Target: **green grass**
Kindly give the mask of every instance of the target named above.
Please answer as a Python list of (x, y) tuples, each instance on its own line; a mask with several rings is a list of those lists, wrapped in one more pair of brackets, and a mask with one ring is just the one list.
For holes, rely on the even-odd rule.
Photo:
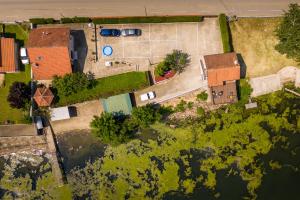
[(231, 52), (232, 50), (230, 38), (229, 29), (227, 21), (226, 16), (225, 14), (220, 14), (219, 17), (219, 21), (221, 34), (223, 46), (223, 49), (224, 53)]
[(22, 42), (26, 42), (28, 39), (28, 32), (25, 31), (20, 25), (14, 24), (5, 24), (5, 34), (9, 37), (13, 37), (17, 40), (21, 41)]
[(164, 23), (183, 22), (199, 22), (203, 21), (203, 17), (201, 16), (151, 16), (149, 17), (130, 17), (110, 18), (96, 18), (92, 19), (93, 23), (98, 24), (119, 24), (138, 23)]
[(135, 90), (141, 89), (149, 86), (149, 82), (147, 72), (131, 72), (108, 77), (102, 78), (96, 80), (96, 86), (91, 89), (86, 89), (75, 94), (68, 96), (59, 96), (58, 102), (55, 104), (58, 106), (63, 106), (76, 103), (82, 102), (99, 98), (103, 98), (124, 93), (132, 92)]
[(2, 123), (7, 120), (14, 121), (12, 122), (19, 123), (26, 123), (26, 121), (24, 118), (24, 113), (22, 110), (18, 109), (11, 108), (8, 102), (7, 101), (7, 97), (9, 93), (9, 89), (12, 84), (17, 81), (27, 83), (31, 82), (30, 81), (30, 66), (26, 66), (24, 71), (17, 73), (15, 73), (5, 74), (5, 85), (1, 88), (0, 89), (0, 123)]

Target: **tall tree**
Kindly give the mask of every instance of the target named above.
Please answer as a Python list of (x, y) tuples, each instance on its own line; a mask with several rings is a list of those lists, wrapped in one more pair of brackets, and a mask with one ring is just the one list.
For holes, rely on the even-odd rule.
[(26, 104), (30, 101), (30, 87), (24, 83), (22, 82), (14, 82), (11, 86), (9, 92), (9, 96), (8, 94), (7, 100), (10, 104), (11, 107), (20, 109), (21, 108), (25, 108)]
[(276, 31), (276, 34), (280, 42), (276, 45), (275, 49), (279, 52), (283, 54), (286, 54), (288, 58), (292, 58), (296, 60), (298, 62), (300, 62), (300, 6), (297, 4), (290, 4), (289, 7), (289, 11), (285, 12), (283, 20), (279, 26)]

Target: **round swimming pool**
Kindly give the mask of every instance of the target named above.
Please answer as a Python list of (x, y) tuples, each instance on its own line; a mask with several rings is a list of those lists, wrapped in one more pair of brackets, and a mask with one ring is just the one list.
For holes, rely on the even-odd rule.
[(111, 56), (113, 52), (113, 50), (111, 46), (104, 46), (102, 50), (103, 55), (106, 56)]

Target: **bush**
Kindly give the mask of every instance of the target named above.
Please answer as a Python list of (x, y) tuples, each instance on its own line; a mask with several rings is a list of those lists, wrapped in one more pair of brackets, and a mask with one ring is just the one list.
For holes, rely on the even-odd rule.
[(133, 122), (135, 124), (140, 127), (145, 128), (152, 124), (156, 121), (160, 119), (161, 117), (157, 110), (154, 108), (152, 104), (148, 104), (145, 106), (137, 107), (133, 108), (132, 113), (131, 119)]
[(220, 14), (219, 16), (219, 20), (221, 35), (222, 39), (223, 49), (224, 53), (231, 52), (232, 52), (232, 46), (230, 38), (229, 27), (227, 21), (226, 15), (224, 14)]
[(188, 102), (187, 104), (187, 108), (190, 109), (192, 109), (194, 104), (194, 102)]
[(184, 112), (186, 109), (186, 103), (187, 105), (186, 101), (182, 100), (181, 100), (179, 104), (176, 105), (175, 110), (175, 111), (180, 112)]
[(28, 20), (33, 24), (54, 24), (56, 21), (52, 18), (32, 18)]
[(165, 73), (170, 70), (170, 67), (166, 65), (167, 64), (163, 61), (164, 62), (160, 62), (155, 69), (154, 73), (155, 75), (156, 76), (164, 76)]
[(203, 117), (205, 113), (205, 111), (202, 107), (198, 107), (197, 110), (197, 114), (199, 117)]
[(94, 116), (94, 118), (90, 125), (92, 129), (92, 133), (97, 137), (104, 143), (107, 143), (115, 145), (118, 144), (125, 142), (130, 138), (131, 138), (133, 134), (133, 130), (130, 130), (130, 126), (127, 125), (126, 117), (121, 120), (116, 116), (112, 115), (114, 114), (104, 112), (99, 116)]
[(10, 87), (9, 92), (9, 96), (8, 94), (7, 100), (12, 108), (16, 108), (18, 109), (25, 108), (30, 101), (30, 87), (24, 83), (22, 82), (14, 82)]
[(203, 91), (197, 95), (197, 100), (202, 101), (206, 101), (208, 97), (208, 93), (207, 95), (206, 91)]
[(172, 50), (174, 51), (170, 54), (167, 54), (167, 55), (164, 61), (165, 65), (169, 67), (171, 69), (177, 72), (182, 73), (187, 65), (188, 65), (189, 61), (189, 55), (186, 53), (184, 53), (180, 50)]
[(74, 94), (85, 89), (87, 89), (93, 86), (94, 81), (93, 78), (90, 78), (90, 74), (78, 73), (70, 73), (72, 74), (68, 74), (62, 77), (55, 76), (52, 82), (52, 84), (53, 88), (57, 90), (59, 95), (68, 96), (72, 94)]
[(130, 72), (127, 73), (106, 77), (94, 80), (94, 86), (87, 89), (80, 90), (80, 92), (71, 94), (67, 96), (62, 94), (58, 91), (58, 101), (56, 102), (56, 106), (63, 106), (71, 104), (78, 103), (90, 100), (101, 98), (105, 98), (110, 96), (136, 91), (134, 90), (142, 89), (150, 85), (148, 77), (148, 72)]
[(138, 23), (164, 23), (183, 22), (199, 22), (203, 21), (203, 17), (201, 16), (153, 16), (151, 17), (132, 17), (112, 18), (96, 18), (92, 19), (93, 23), (98, 24), (119, 24)]

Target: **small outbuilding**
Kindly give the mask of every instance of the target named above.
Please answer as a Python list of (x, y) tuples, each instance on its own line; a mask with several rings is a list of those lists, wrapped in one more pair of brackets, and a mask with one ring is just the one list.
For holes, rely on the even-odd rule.
[(37, 88), (33, 98), (34, 98), (35, 101), (39, 107), (43, 107), (50, 106), (54, 98), (54, 96), (50, 89), (48, 87), (42, 86), (44, 87), (39, 87)]
[(69, 108), (68, 106), (64, 106), (66, 107), (62, 107), (54, 108), (50, 109), (50, 113), (51, 121), (55, 121), (69, 119), (71, 118)]
[(122, 94), (114, 96), (109, 97), (105, 99), (102, 99), (100, 100), (102, 104), (103, 108), (105, 112), (114, 113), (120, 113), (128, 115), (131, 114), (132, 108), (132, 104), (131, 99), (129, 93), (125, 93), (127, 94)]

